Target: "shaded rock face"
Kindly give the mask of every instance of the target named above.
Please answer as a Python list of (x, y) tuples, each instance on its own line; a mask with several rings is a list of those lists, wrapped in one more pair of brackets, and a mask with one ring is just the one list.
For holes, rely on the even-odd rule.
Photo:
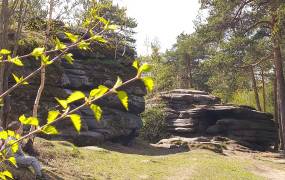
[[(118, 76), (124, 81), (136, 76), (136, 70), (132, 67), (132, 63), (134, 55), (133, 51), (127, 50), (124, 57), (119, 57), (114, 61), (114, 54), (112, 49), (109, 50), (105, 47), (101, 47), (98, 45), (93, 47), (88, 51), (83, 51), (76, 49), (72, 50), (75, 60), (73, 64), (69, 64), (63, 60), (48, 67), (47, 72), (46, 84), (40, 104), (39, 115), (42, 124), (46, 123), (47, 112), (58, 105), (54, 98), (57, 97), (61, 99), (66, 98), (73, 92), (78, 90), (84, 92), (88, 97), (90, 90), (100, 85), (104, 85), (111, 88), (115, 83)], [(129, 97), (129, 111), (125, 110), (118, 98), (114, 95), (101, 100), (96, 104), (100, 105), (103, 111), (103, 116), (101, 121), (96, 121), (93, 113), (87, 106), (76, 113), (81, 115), (82, 123), (82, 132), (78, 135), (69, 119), (57, 123), (56, 125), (60, 130), (61, 134), (60, 136), (82, 146), (98, 144), (104, 141), (119, 137), (129, 136), (135, 130), (140, 129), (142, 125), (142, 121), (139, 114), (144, 111), (145, 105), (144, 96), (146, 92), (143, 82), (137, 81), (122, 89), (128, 93)], [(32, 114), (33, 105), (40, 81), (39, 75), (30, 81), (30, 85), (18, 89), (11, 94), (12, 102), (12, 109), (9, 116), (10, 120), (17, 120), (20, 114), (25, 114), (28, 116)], [(26, 62), (25, 69), (15, 69), (19, 75), (28, 75), (28, 73), (40, 66), (37, 62), (31, 59)], [(70, 106), (74, 108), (81, 104), (79, 101)], [(13, 84), (13, 80), (11, 80), (11, 85)]]
[(240, 106), (224, 105), (220, 104), (220, 99), (207, 93), (202, 91), (186, 90), (180, 90), (182, 89), (161, 93), (157, 99), (163, 100), (166, 104), (165, 112), (166, 116), (165, 120), (167, 125), (167, 131), (175, 136), (186, 137), (211, 136), (224, 136), (235, 140), (240, 143), (253, 148), (266, 149), (275, 143), (277, 139), (277, 128), (272, 115), (268, 113), (260, 112), (244, 106)]

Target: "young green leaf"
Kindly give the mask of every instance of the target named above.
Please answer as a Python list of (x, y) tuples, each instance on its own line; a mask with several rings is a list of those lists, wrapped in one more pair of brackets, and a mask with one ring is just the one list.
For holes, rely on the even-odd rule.
[(47, 56), (43, 54), (42, 56), (41, 54), (41, 60), (43, 64), (48, 65), (52, 64), (53, 62), (49, 60), (49, 56)]
[(82, 41), (78, 44), (78, 48), (84, 50), (85, 50), (89, 49), (89, 45), (91, 44), (84, 41)]
[(1, 49), (0, 52), (0, 54), (5, 55), (11, 54), (11, 51), (10, 51), (6, 49)]
[(76, 91), (72, 93), (67, 99), (67, 103), (71, 103), (78, 100), (83, 99), (85, 98), (85, 94), (83, 92), (79, 91)]
[(20, 83), (21, 82), (20, 78), (16, 76), (16, 75), (12, 73), (13, 77), (16, 82), (16, 83)]
[(132, 65), (132, 66), (138, 70), (139, 68), (139, 64), (138, 60), (135, 60)]
[(25, 115), (23, 115), (19, 117), (19, 121), (23, 124), (25, 124), (37, 126), (39, 125), (39, 121), (38, 120), (36, 117), (32, 117), (26, 118)]
[(123, 84), (123, 83), (120, 77), (117, 77), (117, 80), (113, 88), (114, 89), (116, 89)]
[[(14, 143), (17, 141), (13, 140), (11, 140), (7, 143), (10, 145), (11, 145), (11, 149), (13, 153), (15, 153), (19, 150), (19, 146), (18, 143)], [(12, 144), (13, 144), (13, 145), (12, 146)]]
[(9, 55), (8, 57), (8, 61), (9, 61), (14, 64), (18, 66), (24, 66), (24, 65), (21, 60), (20, 60), (18, 56), (13, 58), (12, 59)]
[(105, 86), (101, 85), (96, 89), (91, 90), (90, 95), (90, 97), (94, 98), (98, 98), (105, 94), (105, 93), (110, 89)]
[(42, 55), (43, 55), (45, 48), (35, 48), (32, 53), (32, 56), (36, 57), (37, 60), (39, 56), (40, 57)]
[(6, 140), (8, 138), (8, 134), (7, 131), (0, 131), (0, 139)]
[(15, 134), (15, 138), (18, 139), (22, 138), (21, 137), (21, 135), (19, 134)]
[(107, 25), (106, 27), (105, 25), (105, 30), (113, 30), (113, 31), (119, 28), (118, 27), (117, 25)]
[(2, 173), (4, 172), (0, 172), (0, 179), (5, 180), (7, 180), (6, 176)]
[(65, 32), (65, 34), (74, 44), (78, 39), (78, 35), (75, 35), (71, 33)]
[(9, 130), (7, 131), (8, 137), (15, 137), (16, 135), (17, 134), (13, 131)]
[(128, 109), (128, 96), (126, 92), (124, 91), (118, 91), (117, 93), (118, 97), (123, 105), (126, 109), (127, 111)]
[(52, 135), (58, 134), (58, 132), (56, 128), (54, 126), (48, 125), (49, 126), (45, 126), (42, 130), (42, 132), (44, 132), (46, 134), (51, 134), (49, 135), (54, 134)]
[(97, 19), (101, 22), (106, 25), (106, 24), (110, 23), (104, 18), (102, 17), (98, 17), (97, 15)]
[(15, 166), (16, 168), (17, 166), (15, 157), (11, 157), (7, 160), (11, 162), (11, 164)]
[(66, 48), (67, 46), (61, 42), (60, 41), (57, 37), (55, 40), (56, 47), (55, 45), (55, 49), (58, 50), (62, 50)]
[(91, 21), (90, 19), (86, 18), (82, 25), (84, 27), (88, 27), (90, 25)]
[(90, 107), (94, 114), (95, 118), (97, 121), (101, 120), (102, 114), (102, 110), (100, 106), (93, 104), (91, 104)]
[(73, 64), (74, 59), (73, 58), (73, 54), (69, 53), (68, 53), (64, 55), (65, 60), (70, 64)]
[(73, 114), (69, 115), (69, 116), (75, 128), (79, 133), (81, 129), (81, 120), (80, 115), (76, 114)]
[(59, 111), (49, 111), (48, 114), (47, 123), (51, 123), (52, 122), (57, 118), (60, 113)]
[(7, 170), (4, 171), (0, 173), (4, 174), (3, 175), (11, 179), (14, 179), (12, 173)]
[(151, 67), (149, 64), (145, 63), (138, 69), (138, 73), (141, 74), (142, 72), (146, 72), (150, 71)]
[(65, 109), (68, 107), (68, 104), (67, 100), (61, 100), (57, 98), (55, 98), (60, 105)]
[(148, 91), (151, 92), (153, 90), (154, 84), (153, 79), (150, 77), (146, 77), (142, 78), (142, 79)]
[(91, 37), (92, 40), (102, 43), (106, 43), (107, 41), (107, 40), (103, 38), (104, 37), (97, 35), (95, 35)]
[(13, 77), (16, 82), (16, 83), (20, 83), (24, 85), (27, 85), (29, 83), (27, 82), (26, 81), (22, 82), (23, 81), (23, 77), (19, 77), (21, 78), (18, 77), (14, 74), (12, 74)]

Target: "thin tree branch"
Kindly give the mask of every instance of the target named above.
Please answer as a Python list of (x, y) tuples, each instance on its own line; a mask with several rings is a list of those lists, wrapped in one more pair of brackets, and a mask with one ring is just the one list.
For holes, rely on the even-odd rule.
[(116, 93), (116, 90), (122, 88), (122, 87), (127, 85), (140, 79), (138, 75), (137, 74), (134, 78), (130, 79), (114, 89), (114, 88), (111, 89), (103, 95), (99, 97), (95, 98), (90, 101), (88, 101), (79, 106), (74, 109), (70, 111), (68, 110), (65, 112), (59, 117), (53, 121), (46, 124), (36, 129), (28, 134), (24, 136), (23, 136), (17, 140), (10, 144), (4, 147), (0, 152), (2, 152), (6, 149), (12, 146), (17, 143), (18, 143), (27, 138), (37, 133), (41, 132), (44, 128), (53, 124), (65, 118), (83, 108), (83, 107), (91, 105), (91, 104), (96, 102), (103, 98), (112, 94)]
[(266, 56), (266, 57), (259, 60), (258, 62), (246, 65), (242, 66), (235, 66), (235, 68), (240, 68), (244, 69), (245, 68), (249, 68), (254, 67), (262, 63), (266, 60), (267, 60), (273, 56), (271, 53), (270, 55)]
[[(47, 65), (43, 65), (37, 69), (33, 72), (24, 78), (23, 77), (22, 81), (21, 81), (14, 85), (6, 91), (0, 95), (0, 99), (4, 97), (10, 93), (15, 89), (21, 85), (21, 83), (25, 82), (37, 74), (46, 66), (49, 66)], [(92, 37), (86, 40), (81, 40), (87, 35), (89, 31), (90, 30), (94, 28), (90, 28), (90, 29), (73, 44), (69, 46), (63, 51), (61, 53), (51, 60), (52, 63), (58, 60), (59, 59), (73, 47), (77, 46), (80, 42), (81, 41), (88, 42), (92, 41)], [(101, 31), (101, 32), (96, 35), (98, 35), (104, 32), (104, 30)]]

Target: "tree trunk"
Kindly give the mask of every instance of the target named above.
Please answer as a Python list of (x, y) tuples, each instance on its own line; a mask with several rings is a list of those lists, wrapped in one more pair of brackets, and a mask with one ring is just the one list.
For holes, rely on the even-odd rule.
[(185, 87), (188, 89), (188, 88), (192, 88), (192, 73), (191, 60), (190, 55), (187, 53), (185, 53), (184, 58), (185, 63), (186, 67), (185, 81), (186, 85)]
[(262, 84), (263, 96), (263, 111), (266, 112), (266, 98), (265, 83), (264, 71), (261, 67)]
[[(3, 0), (1, 5), (2, 5), (1, 11), (0, 24), (0, 30), (1, 34), (0, 41), (0, 48), (3, 49), (3, 48), (7, 49), (8, 43), (8, 38), (9, 20), (9, 4), (8, 0)], [(5, 116), (7, 115), (4, 111), (8, 110), (10, 108), (7, 106), (9, 103), (7, 96), (3, 98), (2, 103), (3, 101), (3, 106), (0, 112), (1, 123), (0, 125), (4, 128), (5, 128), (7, 124), (5, 120)], [(5, 63), (0, 63), (0, 94), (2, 94), (5, 90), (5, 86), (4, 88), (5, 82), (5, 73), (6, 67)]]
[(261, 107), (259, 97), (258, 90), (255, 77), (254, 71), (254, 67), (252, 65), (250, 68), (252, 79), (252, 89), (253, 87), (256, 102), (256, 106), (258, 111), (261, 111)]
[(285, 136), (284, 132), (285, 124), (285, 87), (283, 71), (283, 66), (281, 52), (280, 46), (277, 40), (273, 40), (274, 48), (273, 46), (274, 56), (274, 60), (276, 71), (277, 89), (277, 103), (279, 114), (279, 123), (280, 121), (279, 127), (282, 133), (282, 149), (285, 149), (284, 146), (284, 142)]
[[(38, 112), (40, 100), (43, 91), (45, 86), (46, 72), (46, 68), (44, 67), (41, 70), (40, 77), (41, 79), (39, 88), (37, 94), (34, 104), (33, 108), (33, 112), (32, 116), (37, 118), (38, 116)], [(54, 6), (54, 0), (50, 0), (49, 5), (49, 11), (48, 24), (46, 32), (45, 44), (45, 48), (49, 47), (48, 46), (48, 41), (50, 37), (51, 24), (52, 18), (52, 14)], [(29, 139), (25, 147), (26, 152), (28, 152), (31, 154), (37, 154), (33, 147), (33, 144), (35, 136), (33, 134)], [(35, 130), (36, 128), (35, 126), (31, 126), (30, 131), (31, 132)], [(45, 66), (44, 65), (42, 62), (41, 66)]]
[[(273, 85), (274, 97), (274, 119), (278, 127), (278, 138), (274, 148), (276, 150), (281, 149), (282, 146), (283, 148), (283, 140), (282, 133), (283, 135), (282, 129), (280, 124), (281, 124), (279, 116), (279, 112), (277, 98), (277, 80), (275, 76)], [(274, 70), (275, 75), (276, 74), (276, 70)]]

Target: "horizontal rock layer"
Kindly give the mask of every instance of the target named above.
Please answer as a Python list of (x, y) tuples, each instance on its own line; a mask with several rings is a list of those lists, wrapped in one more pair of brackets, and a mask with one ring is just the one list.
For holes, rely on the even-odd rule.
[(252, 146), (268, 148), (276, 142), (277, 138), (277, 129), (276, 124), (273, 120), (273, 116), (271, 114), (257, 111), (250, 107), (242, 106), (224, 105), (220, 104), (220, 99), (205, 92), (201, 91), (177, 89), (172, 91), (160, 93), (154, 100), (161, 100), (166, 104), (166, 108), (164, 108), (166, 127), (168, 132), (175, 136), (184, 137), (213, 136), (221, 135), (235, 140), (244, 144), (251, 144), (251, 148)]
[[(69, 94), (75, 91), (83, 91), (88, 97), (90, 90), (100, 85), (104, 85), (111, 88), (115, 83), (119, 75), (124, 81), (136, 76), (136, 70), (132, 66), (134, 51), (126, 46), (126, 51), (123, 57), (118, 52), (115, 60), (115, 49), (109, 47), (96, 44), (92, 44), (90, 50), (85, 51), (77, 49), (74, 49), (70, 52), (74, 54), (74, 64), (68, 64), (64, 59), (51, 65), (47, 69), (46, 85), (41, 100), (39, 110), (39, 116), (43, 125), (46, 122), (47, 112), (55, 108), (59, 104), (55, 101), (55, 97), (62, 99), (67, 98)], [(76, 113), (81, 116), (82, 122), (82, 132), (78, 135), (69, 119), (55, 124), (61, 133), (60, 137), (70, 140), (80, 145), (93, 145), (111, 139), (123, 136), (127, 136), (134, 130), (141, 128), (142, 122), (139, 114), (144, 111), (145, 107), (144, 95), (147, 93), (142, 81), (137, 81), (121, 89), (128, 93), (129, 110), (127, 112), (115, 94), (101, 100), (96, 103), (102, 107), (103, 111), (102, 120), (96, 122), (93, 112), (88, 108), (83, 108)], [(11, 96), (12, 106), (11, 112), (9, 115), (9, 120), (17, 120), (20, 114), (24, 114), (30, 117), (33, 107), (33, 105), (40, 82), (40, 77), (38, 76), (29, 81), (30, 85), (22, 87), (13, 92)], [(13, 69), (16, 74), (25, 76), (40, 66), (39, 62), (32, 59), (26, 59), (24, 68), (17, 68)], [(77, 102), (71, 105), (74, 108), (81, 104)], [(66, 40), (63, 34), (61, 40)], [(14, 82), (11, 78), (11, 86)]]

